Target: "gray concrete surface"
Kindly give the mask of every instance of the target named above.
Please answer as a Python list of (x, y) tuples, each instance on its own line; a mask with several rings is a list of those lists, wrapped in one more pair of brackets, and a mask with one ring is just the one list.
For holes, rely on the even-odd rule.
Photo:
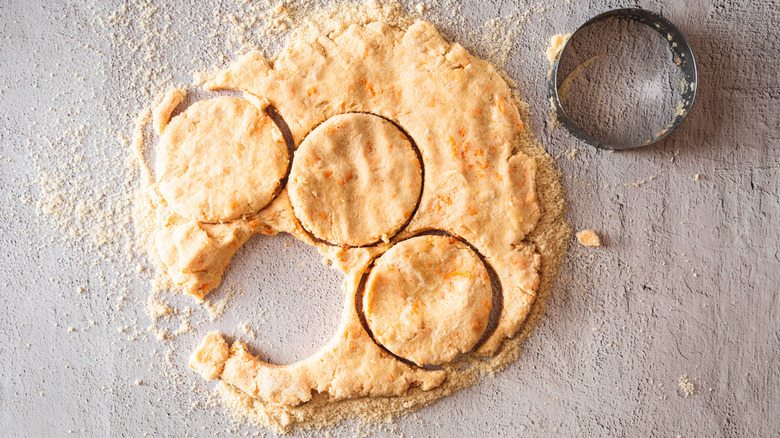
[[(489, 57), (493, 47), (483, 41), (487, 20), (497, 18), (508, 25), (511, 49), (503, 66), (533, 110), (531, 127), (553, 156), (578, 148), (576, 159), (558, 158), (570, 204), (569, 218), (576, 229), (593, 228), (601, 234), (605, 246), (586, 250), (573, 244), (561, 281), (547, 303), (545, 319), (535, 329), (520, 360), (498, 375), (390, 425), (364, 427), (350, 421), (333, 430), (340, 435), (471, 436), (780, 436), (780, 185), (778, 3), (769, 0), (551, 1), (541, 3), (463, 2), (460, 21), (451, 21), (452, 6), (432, 4), (427, 16), (474, 53)], [(120, 255), (131, 231), (117, 194), (128, 191), (119, 132), (129, 136), (133, 116), (151, 96), (147, 79), (132, 70), (138, 63), (150, 66), (149, 78), (188, 82), (190, 70), (226, 62), (234, 53), (224, 32), (226, 15), (213, 14), (218, 4), (224, 12), (244, 6), (227, 2), (149, 2), (156, 12), (132, 2), (0, 1), (0, 188), (0, 286), (0, 436), (17, 437), (73, 436), (237, 436), (258, 431), (231, 422), (219, 408), (206, 407), (208, 384), (186, 370), (186, 355), (205, 331), (215, 329), (245, 337), (237, 322), (250, 320), (258, 336), (247, 340), (280, 364), (304, 357), (321, 345), (338, 324), (338, 275), (319, 265), (313, 249), (259, 238), (239, 255), (224, 284), (240, 283), (245, 291), (232, 297), (222, 318), (210, 322), (207, 312), (185, 297), (168, 297), (177, 308), (191, 305), (194, 331), (178, 337), (174, 353), (145, 330), (150, 322), (144, 311), (149, 271), (136, 273), (137, 263)], [(664, 14), (687, 35), (698, 61), (700, 79), (696, 107), (679, 131), (659, 145), (628, 153), (608, 153), (592, 149), (550, 126), (545, 90), (547, 62), (542, 55), (552, 34), (571, 31), (592, 15), (617, 6), (641, 6)], [(696, 391), (685, 398), (677, 379), (686, 374)], [(169, 41), (149, 36), (147, 29), (168, 29)], [(96, 231), (90, 228), (103, 208), (110, 211)], [(271, 53), (279, 41), (263, 41)], [(94, 242), (95, 235), (109, 236), (106, 242)], [(165, 323), (175, 330), (179, 319)], [(64, 196), (57, 203), (54, 187)]]

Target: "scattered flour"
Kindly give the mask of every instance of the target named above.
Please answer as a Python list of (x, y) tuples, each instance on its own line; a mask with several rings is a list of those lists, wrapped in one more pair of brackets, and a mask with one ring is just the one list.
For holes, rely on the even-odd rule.
[(696, 390), (696, 386), (693, 381), (689, 380), (688, 375), (683, 375), (678, 378), (678, 386), (682, 391), (684, 398), (688, 398), (688, 396), (693, 395)]

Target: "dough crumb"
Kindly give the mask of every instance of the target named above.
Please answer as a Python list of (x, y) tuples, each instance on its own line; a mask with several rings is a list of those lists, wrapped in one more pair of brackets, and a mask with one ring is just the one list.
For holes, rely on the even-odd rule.
[(580, 244), (584, 246), (591, 247), (597, 247), (601, 245), (599, 237), (593, 230), (587, 229), (576, 233), (576, 237)]
[(678, 385), (683, 392), (685, 398), (695, 393), (696, 388), (694, 383), (690, 380), (689, 380), (687, 374), (679, 377), (678, 381)]
[(559, 55), (568, 40), (571, 36), (571, 34), (557, 34), (550, 38), (550, 44), (546, 52), (547, 58), (551, 65), (556, 59)]

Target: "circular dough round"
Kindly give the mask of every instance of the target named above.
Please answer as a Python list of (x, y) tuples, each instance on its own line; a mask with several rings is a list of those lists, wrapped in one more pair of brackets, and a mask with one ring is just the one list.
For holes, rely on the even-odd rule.
[(270, 202), (277, 192), (288, 167), (289, 156), (282, 134), (270, 118), (246, 100), (229, 97), (220, 97), (198, 102), (173, 119), (164, 131), (157, 148), (156, 169), (160, 192), (175, 211), (186, 218), (204, 222), (224, 222), (234, 220), (258, 212)]
[(388, 240), (408, 222), (418, 202), (422, 187), (422, 174), (419, 159), (407, 136), (392, 123), (380, 117), (368, 114), (352, 113), (332, 117), (320, 125), (307, 136), (295, 153), (288, 187), (291, 203), (303, 227), (317, 238), (335, 245), (362, 246), (373, 244), (381, 240)]
[(363, 307), (366, 320), (377, 341), (393, 353), (421, 365), (437, 365), (445, 363), (474, 347), (486, 329), (492, 307), (492, 287), (487, 270), (475, 252), (457, 239), (446, 236), (419, 236), (398, 243), (377, 260), (365, 284)]

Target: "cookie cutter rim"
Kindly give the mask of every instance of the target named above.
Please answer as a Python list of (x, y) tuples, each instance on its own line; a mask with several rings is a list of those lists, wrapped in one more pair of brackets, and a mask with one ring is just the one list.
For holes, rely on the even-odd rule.
[[(660, 15), (647, 10), (637, 8), (613, 9), (590, 19), (576, 29), (563, 45), (554, 59), (548, 81), (548, 94), (557, 120), (570, 132), (579, 139), (597, 148), (609, 150), (627, 150), (639, 148), (660, 142), (679, 127), (690, 111), (694, 103), (697, 87), (697, 70), (694, 56), (691, 47), (679, 29), (669, 21)], [(674, 117), (655, 137), (640, 144), (609, 144), (589, 135), (566, 114), (559, 97), (557, 84), (559, 61), (569, 42), (581, 31), (596, 22), (614, 18), (630, 19), (646, 25), (659, 33), (668, 42), (676, 63), (683, 73), (681, 98)]]

